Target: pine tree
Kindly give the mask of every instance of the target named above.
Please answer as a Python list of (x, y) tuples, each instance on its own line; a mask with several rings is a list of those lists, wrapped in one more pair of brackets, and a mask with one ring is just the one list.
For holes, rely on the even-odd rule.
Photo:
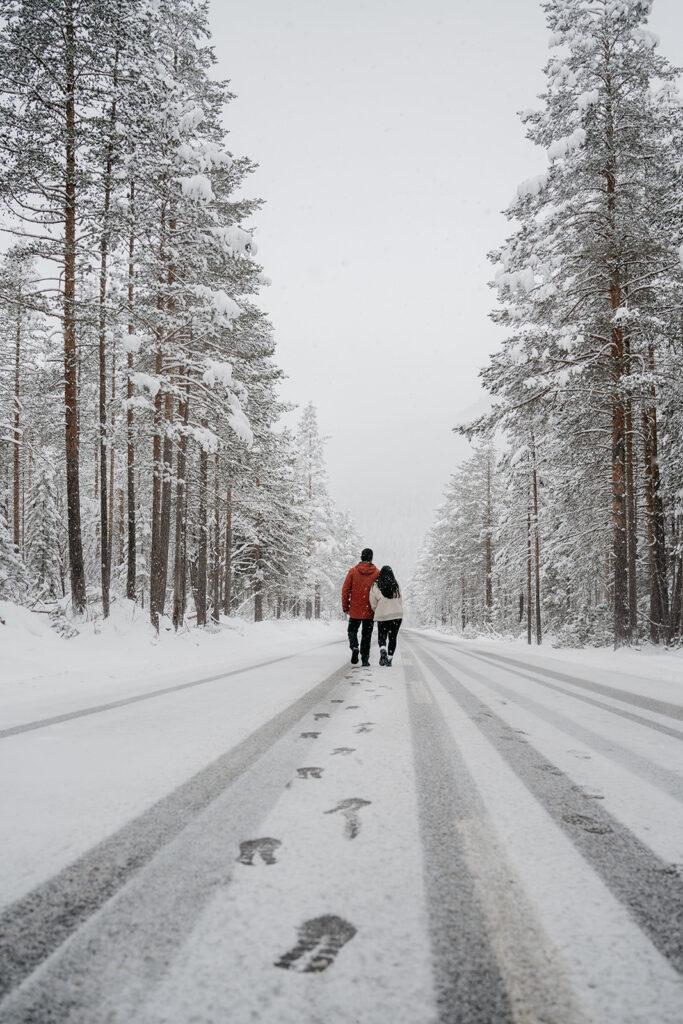
[(62, 562), (63, 540), (63, 514), (59, 506), (55, 474), (56, 454), (48, 449), (43, 452), (41, 461), (35, 471), (28, 512), (28, 540), (26, 556), (26, 568), (33, 585), (40, 595), (56, 599), (64, 595), (64, 566)]

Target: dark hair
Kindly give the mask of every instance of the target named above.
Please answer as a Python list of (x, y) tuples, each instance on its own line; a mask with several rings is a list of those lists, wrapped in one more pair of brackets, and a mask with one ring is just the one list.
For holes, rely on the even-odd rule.
[(369, 548), (364, 548), (361, 553), (361, 561), (366, 562), (372, 562), (373, 558), (373, 550)]
[(381, 568), (376, 582), (380, 591), (385, 598), (389, 599), (398, 598), (400, 595), (400, 589), (398, 583), (390, 566), (386, 565)]

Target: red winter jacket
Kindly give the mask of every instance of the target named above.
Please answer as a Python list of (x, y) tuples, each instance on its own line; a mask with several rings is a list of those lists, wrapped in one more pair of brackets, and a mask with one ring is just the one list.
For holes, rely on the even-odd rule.
[(342, 589), (342, 610), (352, 618), (365, 620), (373, 618), (373, 612), (369, 600), (369, 595), (372, 585), (379, 575), (379, 571), (376, 566), (368, 562), (361, 562), (349, 570)]

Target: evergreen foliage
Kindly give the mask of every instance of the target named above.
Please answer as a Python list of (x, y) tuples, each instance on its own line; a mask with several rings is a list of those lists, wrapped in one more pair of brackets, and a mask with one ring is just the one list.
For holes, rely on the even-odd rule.
[[(621, 644), (674, 639), (682, 635), (683, 542), (681, 396), (681, 336), (683, 211), (681, 103), (675, 87), (676, 70), (659, 53), (656, 39), (646, 26), (651, 4), (645, 0), (548, 0), (544, 5), (554, 53), (545, 67), (546, 84), (539, 109), (521, 114), (529, 139), (546, 153), (548, 169), (520, 186), (507, 214), (514, 228), (505, 245), (493, 253), (499, 302), (492, 316), (508, 335), (481, 375), (492, 398), (492, 413), (461, 429), (472, 438), (497, 436), (504, 450), (496, 472), (500, 503), (497, 514), (493, 614), (478, 608), (474, 626), (525, 632), (541, 641), (543, 624), (565, 639), (577, 634), (586, 642)], [(424, 564), (419, 574), (424, 618), (441, 616), (455, 602), (460, 626), (470, 621), (467, 600), (456, 595), (461, 548), (479, 537), (482, 498), (469, 480), (463, 490), (452, 490), (425, 552), (429, 564), (436, 544), (449, 550), (447, 595), (431, 589)]]
[(0, 0), (0, 225), (21, 243), (6, 255), (0, 274), (0, 486), (3, 588), (15, 599), (61, 598), (66, 582), (73, 610), (82, 614), (94, 600), (107, 616), (111, 600), (124, 595), (145, 605), (156, 628), (165, 615), (179, 628), (188, 620), (203, 625), (223, 614), (302, 614), (303, 593), (319, 574), (310, 567), (309, 545), (324, 550), (338, 524), (328, 499), (324, 519), (313, 522), (301, 487), (300, 450), (295, 437), (278, 425), (285, 408), (279, 399), (272, 329), (255, 301), (268, 281), (258, 263), (251, 219), (261, 204), (242, 192), (254, 164), (228, 150), (223, 118), (232, 93), (212, 77), (215, 60), (208, 33), (208, 7), (200, 0), (117, 0), (109, 5), (96, 0)]

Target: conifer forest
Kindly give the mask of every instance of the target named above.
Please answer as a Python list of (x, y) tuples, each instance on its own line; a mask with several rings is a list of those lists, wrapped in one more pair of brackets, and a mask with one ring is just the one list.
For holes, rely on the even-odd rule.
[(351, 521), (333, 507), (327, 492), (324, 446), (313, 405), (302, 413), (298, 431), (283, 429), (273, 328), (258, 306), (258, 292), (270, 284), (259, 263), (250, 223), (261, 203), (242, 191), (254, 166), (249, 158), (229, 152), (222, 116), (232, 93), (212, 75), (214, 56), (208, 37), (208, 6), (196, 0), (14, 2), (0, 4), (0, 197), (4, 240), (0, 273), (0, 597), (79, 615), (95, 605), (106, 618), (113, 598), (125, 597), (146, 607), (155, 627), (164, 615), (178, 628), (188, 617), (199, 626), (228, 614), (320, 616), (358, 544)]
[[(0, 195), (3, 239), (0, 273), (0, 596), (79, 615), (96, 606), (106, 618), (112, 598), (125, 597), (146, 607), (152, 623), (218, 620), (221, 614), (317, 616), (337, 603), (338, 582), (360, 542), (349, 515), (336, 510), (326, 487), (325, 447), (313, 405), (302, 413), (298, 432), (283, 426), (274, 330), (259, 306), (259, 292), (269, 285), (252, 236), (261, 201), (248, 195), (252, 160), (229, 150), (224, 115), (233, 94), (214, 75), (206, 5), (195, 0), (119, 0), (111, 6), (84, 0), (4, 0), (0, 6)], [(453, 473), (418, 561), (410, 592), (416, 621), (465, 631), (522, 635), (540, 644), (545, 632), (568, 644), (676, 643), (683, 633), (683, 116), (675, 69), (647, 26), (650, 2), (551, 0), (544, 5), (552, 45), (539, 106), (521, 113), (523, 129), (548, 169), (520, 184), (506, 213), (511, 233), (490, 256), (495, 302), (491, 315), (503, 340), (480, 372), (490, 409), (455, 428), (472, 442), (472, 453)]]
[(492, 317), (505, 330), (504, 342), (480, 372), (490, 400), (490, 412), (456, 428), (474, 442), (472, 455), (452, 475), (421, 556), (413, 590), (422, 622), (445, 623), (460, 631), (526, 634), (529, 642), (541, 643), (545, 629), (569, 645), (679, 642), (683, 631), (683, 110), (676, 82), (678, 71), (659, 53), (657, 37), (645, 26), (652, 4), (644, 2), (553, 0), (544, 4), (552, 47), (539, 107), (520, 115), (527, 137), (547, 159), (547, 170), (519, 185), (507, 212), (511, 234), (490, 256), (496, 300)]

